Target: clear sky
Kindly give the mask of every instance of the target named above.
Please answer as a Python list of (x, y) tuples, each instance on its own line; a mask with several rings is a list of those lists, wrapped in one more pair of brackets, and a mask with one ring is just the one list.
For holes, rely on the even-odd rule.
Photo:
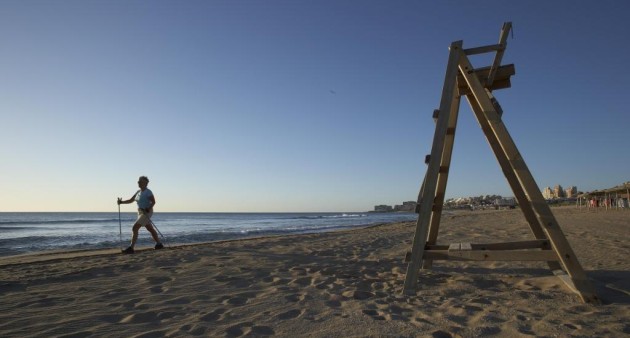
[[(610, 187), (630, 180), (630, 115), (628, 111), (630, 7), (629, 1), (256, 1), (57, 1), (1, 0), (0, 9), (0, 211), (117, 211), (116, 197), (128, 198), (135, 192), (138, 175), (148, 175), (157, 200), (156, 211), (365, 211), (377, 204), (395, 204), (416, 199), (425, 170), (424, 156), (430, 152), (434, 129), (432, 111), (438, 108), (450, 42), (463, 39), (465, 48), (497, 43), (502, 22), (512, 21), (515, 28), (502, 63), (516, 64), (512, 88), (494, 92), (503, 108), (506, 125), (541, 189), (550, 185), (577, 186), (580, 192)], [(447, 197), (512, 193), (466, 101), (462, 102)], [(477, 56), (471, 60), (476, 67), (487, 66), (491, 59)]]

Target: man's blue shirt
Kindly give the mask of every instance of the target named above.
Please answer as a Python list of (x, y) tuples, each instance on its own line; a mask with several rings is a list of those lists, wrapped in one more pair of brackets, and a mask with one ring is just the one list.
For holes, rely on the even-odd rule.
[(144, 209), (152, 207), (149, 198), (154, 195), (153, 194), (151, 190), (147, 188), (144, 191), (140, 190), (137, 192), (135, 200), (137, 202), (138, 208)]

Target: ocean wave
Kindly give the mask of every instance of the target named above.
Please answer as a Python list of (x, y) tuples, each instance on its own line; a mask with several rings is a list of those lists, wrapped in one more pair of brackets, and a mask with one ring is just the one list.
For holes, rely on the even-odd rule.
[(296, 216), (289, 219), (301, 220), (306, 219), (306, 220), (315, 219), (326, 219), (333, 218), (331, 219), (342, 218), (352, 218), (367, 217), (367, 215), (365, 214), (350, 214), (342, 213), (344, 214), (324, 215), (310, 215)]
[(322, 216), (325, 218), (354, 218), (363, 217), (367, 217), (367, 215), (365, 214), (343, 214), (339, 215), (335, 215), (327, 216)]
[(321, 219), (325, 216), (317, 215), (315, 216), (298, 216), (290, 218), (291, 219), (297, 220), (308, 219)]
[(0, 232), (14, 231), (19, 230), (26, 230), (37, 229), (36, 227), (20, 226), (6, 226), (0, 225)]
[(42, 243), (50, 239), (49, 237), (43, 236), (26, 236), (24, 237), (16, 238), (0, 239), (0, 248), (9, 248), (7, 247), (20, 248), (27, 247), (33, 244)]
[[(25, 226), (40, 225), (70, 224), (91, 224), (106, 223), (117, 222), (120, 220), (117, 218), (106, 218), (102, 219), (84, 219), (50, 220), (39, 220), (7, 221), (0, 221), (0, 229), (4, 229), (11, 228), (10, 226), (17, 225), (23, 226), (22, 229), (28, 229), (33, 227), (27, 227)], [(14, 229), (18, 229), (21, 227), (14, 227)]]

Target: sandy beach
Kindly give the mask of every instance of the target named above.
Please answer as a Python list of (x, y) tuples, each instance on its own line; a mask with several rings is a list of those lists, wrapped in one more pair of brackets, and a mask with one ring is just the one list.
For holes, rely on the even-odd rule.
[[(630, 335), (630, 242), (630, 211), (590, 211), (564, 207), (552, 209), (604, 304), (598, 305), (583, 304), (542, 262), (435, 262), (433, 270), (421, 271), (418, 292), (414, 297), (401, 295), (406, 268), (405, 253), (410, 250), (415, 223), (396, 223), (348, 231), (240, 240), (174, 247), (159, 251), (145, 250), (133, 255), (121, 255), (116, 250), (65, 252), (0, 258), (0, 337), (229, 337), (256, 336), (301, 337), (403, 336), (416, 337), (540, 336), (618, 337)], [(494, 211), (466, 211), (444, 216), (440, 228), (439, 244), (465, 241), (475, 243), (534, 239), (519, 209)]]

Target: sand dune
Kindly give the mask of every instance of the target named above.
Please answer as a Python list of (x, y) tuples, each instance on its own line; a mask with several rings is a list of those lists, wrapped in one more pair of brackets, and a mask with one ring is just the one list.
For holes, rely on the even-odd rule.
[[(415, 296), (401, 295), (406, 265), (403, 260), (411, 245), (415, 223), (399, 223), (341, 232), (230, 241), (168, 248), (160, 251), (146, 250), (133, 255), (121, 255), (112, 250), (7, 257), (0, 259), (0, 337), (52, 337), (122, 336), (139, 337), (188, 336), (234, 337), (249, 336), (426, 336), (430, 337), (525, 336), (621, 336), (630, 334), (630, 243), (630, 211), (591, 212), (572, 208), (560, 208), (553, 211), (604, 303), (600, 305), (583, 304), (543, 263), (497, 262), (478, 263), (437, 261), (432, 270), (420, 272), (420, 288)], [(445, 244), (462, 241), (478, 243), (533, 238), (520, 210), (463, 212), (443, 217), (439, 242)]]

